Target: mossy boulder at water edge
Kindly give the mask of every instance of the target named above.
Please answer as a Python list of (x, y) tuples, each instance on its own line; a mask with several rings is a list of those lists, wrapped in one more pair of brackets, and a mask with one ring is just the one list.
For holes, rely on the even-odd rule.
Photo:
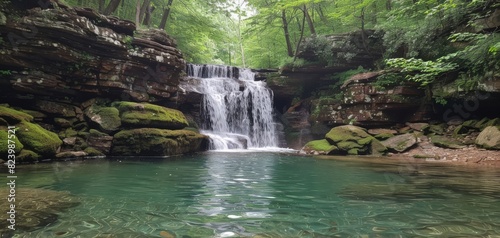
[(339, 148), (335, 146), (330, 144), (326, 139), (321, 139), (323, 140), (314, 140), (307, 143), (302, 149), (302, 151), (308, 154), (314, 154), (329, 155), (334, 154), (339, 152)]
[(140, 128), (142, 129), (123, 130), (114, 135), (113, 145), (111, 149), (111, 154), (116, 155), (124, 155), (126, 156), (141, 155), (162, 156), (175, 155), (206, 150), (208, 141), (208, 137), (204, 135), (188, 130), (171, 130), (152, 128)]
[(47, 130), (38, 125), (29, 122), (23, 121), (16, 126), (18, 127), (17, 134), (19, 140), (26, 148), (40, 155), (44, 155), (48, 156), (56, 154), (63, 142), (59, 138), (57, 134)]
[(122, 123), (127, 126), (136, 128), (143, 127), (158, 128), (175, 130), (176, 129), (182, 129), (188, 126), (187, 120), (183, 113), (177, 110), (147, 103), (121, 102), (116, 102), (111, 105), (120, 111), (120, 118)]
[(314, 151), (321, 154), (352, 155), (364, 155), (373, 154), (378, 155), (383, 154), (388, 150), (379, 141), (369, 134), (363, 128), (351, 125), (346, 125), (333, 128), (326, 134), (324, 140), (312, 141), (306, 144), (303, 151), (307, 153), (314, 153)]

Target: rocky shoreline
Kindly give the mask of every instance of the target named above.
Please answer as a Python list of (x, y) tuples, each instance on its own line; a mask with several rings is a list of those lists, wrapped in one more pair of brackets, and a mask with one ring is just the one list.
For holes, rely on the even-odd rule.
[(304, 154), (321, 155), (363, 155), (402, 158), (408, 160), (423, 162), (442, 162), (475, 166), (479, 165), (486, 166), (500, 166), (500, 122), (499, 118), (491, 119), (485, 118), (481, 120), (474, 120), (436, 124), (420, 123), (407, 123), (405, 127), (397, 129), (366, 129), (351, 125), (340, 126), (332, 129), (325, 135), (325, 139), (309, 141), (300, 152)]

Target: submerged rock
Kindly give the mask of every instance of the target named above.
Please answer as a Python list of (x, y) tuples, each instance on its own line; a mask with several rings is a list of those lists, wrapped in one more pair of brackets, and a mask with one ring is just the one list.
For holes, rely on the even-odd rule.
[(494, 126), (489, 126), (484, 129), (478, 136), (475, 141), (476, 145), (487, 149), (500, 150), (500, 131), (498, 127)]
[[(57, 222), (58, 216), (59, 213), (69, 208), (77, 206), (79, 203), (79, 199), (73, 196), (68, 192), (64, 192), (35, 188), (16, 188), (16, 231), (31, 231)], [(5, 211), (0, 214), (0, 232), (2, 237), (9, 232), (7, 226), (11, 224), (7, 221), (8, 215)], [(0, 199), (0, 206), (7, 209), (9, 206), (7, 199)], [(2, 189), (0, 192), (0, 196), (5, 198), (8, 197), (8, 190)]]

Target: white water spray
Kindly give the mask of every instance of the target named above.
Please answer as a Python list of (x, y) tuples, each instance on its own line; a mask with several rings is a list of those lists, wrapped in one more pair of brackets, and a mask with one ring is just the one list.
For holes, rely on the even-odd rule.
[(204, 95), (201, 109), (203, 134), (207, 134), (211, 139), (210, 149), (220, 150), (229, 149), (237, 149), (271, 147), (277, 147), (277, 141), (275, 124), (273, 120), (272, 96), (272, 91), (267, 88), (265, 82), (259, 81), (254, 81), (255, 74), (250, 69), (239, 69), (227, 66), (207, 65), (188, 65), (188, 75), (201, 81), (197, 90)]

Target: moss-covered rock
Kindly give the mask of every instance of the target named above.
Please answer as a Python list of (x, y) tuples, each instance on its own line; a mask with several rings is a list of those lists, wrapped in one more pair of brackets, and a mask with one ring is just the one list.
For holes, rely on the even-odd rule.
[(447, 137), (438, 135), (435, 135), (430, 137), (431, 142), (436, 146), (444, 148), (455, 149), (465, 148), (465, 145), (458, 141), (452, 138)]
[(16, 161), (27, 163), (30, 163), (38, 161), (41, 157), (41, 156), (34, 152), (30, 150), (23, 149), (16, 157)]
[(102, 152), (95, 148), (91, 147), (87, 147), (84, 151), (89, 156), (104, 156), (106, 155), (102, 153)]
[(310, 154), (314, 154), (331, 155), (340, 153), (340, 152), (339, 148), (335, 146), (330, 144), (326, 139), (321, 139), (323, 140), (314, 140), (307, 143), (302, 149), (305, 153)]
[(176, 155), (206, 150), (208, 137), (188, 130), (169, 130), (153, 128), (141, 128), (137, 129), (120, 131), (114, 135), (113, 144), (111, 150), (111, 154), (116, 155), (150, 155), (161, 156)]
[[(18, 136), (18, 135), (10, 133), (9, 135), (7, 127), (0, 126), (0, 156), (2, 156), (2, 158), (6, 158), (6, 156), (8, 153), (9, 147), (9, 143), (13, 148), (16, 154), (18, 154), (24, 147), (24, 145), (19, 141)], [(14, 143), (10, 142), (13, 141)]]
[(416, 137), (412, 134), (404, 134), (402, 135), (398, 135), (381, 142), (384, 146), (388, 148), (388, 150), (394, 152), (398, 152), (400, 153), (405, 151), (409, 149), (417, 143), (417, 141)]
[(436, 125), (430, 125), (428, 131), (429, 132), (425, 134), (431, 133), (434, 134), (443, 135), (445, 132), (446, 124), (438, 124)]
[(332, 144), (338, 143), (344, 141), (357, 141), (364, 138), (370, 137), (370, 136), (363, 128), (351, 125), (343, 125), (345, 126), (340, 126), (333, 128), (325, 135), (325, 139), (329, 141), (331, 145)]
[(378, 134), (374, 136), (376, 139), (381, 141), (386, 140), (395, 136), (394, 134), (388, 133), (381, 133), (383, 134)]
[(373, 154), (377, 154), (385, 153), (386, 149), (378, 140), (366, 132), (363, 128), (351, 125), (346, 125), (333, 128), (325, 135), (325, 140), (331, 145), (333, 145), (339, 149), (335, 152), (338, 154), (361, 155)]
[(496, 150), (500, 150), (500, 131), (498, 127), (493, 126), (489, 126), (484, 129), (477, 137), (475, 142), (477, 146), (482, 147), (488, 149)]
[(117, 108), (120, 113), (121, 122), (125, 125), (132, 127), (141, 127), (156, 128), (176, 130), (177, 129), (182, 129), (188, 126), (187, 120), (183, 113), (177, 110), (164, 107), (147, 103), (121, 102), (116, 102), (111, 105)]
[(47, 130), (36, 124), (24, 121), (16, 125), (19, 129), (17, 132), (20, 141), (27, 149), (31, 150), (36, 153), (43, 156), (50, 156), (55, 154), (62, 144), (62, 142), (59, 138), (57, 134)]
[(14, 125), (21, 122), (22, 121), (33, 121), (33, 116), (32, 116), (28, 114), (8, 107), (2, 106), (0, 106), (0, 118), (2, 118), (11, 125)]
[(112, 107), (102, 107), (97, 104), (93, 104), (85, 110), (85, 116), (101, 130), (108, 133), (112, 133), (118, 131), (122, 123), (119, 114), (119, 109)]

